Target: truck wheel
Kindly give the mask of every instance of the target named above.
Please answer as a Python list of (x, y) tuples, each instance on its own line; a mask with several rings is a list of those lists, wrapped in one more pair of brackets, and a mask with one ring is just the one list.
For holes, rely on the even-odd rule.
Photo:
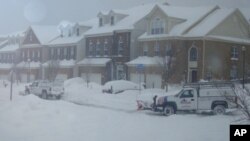
[(225, 114), (225, 106), (221, 105), (216, 105), (213, 110), (213, 113), (216, 115), (221, 115)]
[(47, 92), (45, 91), (42, 92), (42, 97), (43, 99), (47, 99)]
[(174, 114), (174, 110), (173, 106), (165, 106), (164, 111), (163, 109), (163, 113), (165, 116), (169, 116), (173, 114)]

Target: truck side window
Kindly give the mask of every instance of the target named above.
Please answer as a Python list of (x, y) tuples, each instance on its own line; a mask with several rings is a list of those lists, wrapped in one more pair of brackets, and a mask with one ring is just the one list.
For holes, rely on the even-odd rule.
[(194, 94), (193, 90), (188, 90), (184, 91), (180, 97), (181, 98), (191, 98), (195, 95)]

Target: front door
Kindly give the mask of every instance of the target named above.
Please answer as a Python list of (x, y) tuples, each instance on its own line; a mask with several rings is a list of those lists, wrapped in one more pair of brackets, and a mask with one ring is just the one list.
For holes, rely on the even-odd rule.
[(197, 70), (192, 70), (191, 73), (191, 81), (192, 83), (197, 82)]
[(123, 65), (117, 65), (117, 69), (116, 72), (117, 76), (117, 80), (126, 80), (126, 73), (125, 66)]

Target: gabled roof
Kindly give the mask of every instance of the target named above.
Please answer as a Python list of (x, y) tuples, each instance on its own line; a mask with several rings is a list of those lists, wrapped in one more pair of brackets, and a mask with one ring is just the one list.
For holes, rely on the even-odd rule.
[(30, 27), (33, 31), (36, 36), (41, 44), (46, 44), (50, 41), (54, 39), (60, 35), (59, 31), (57, 30), (57, 26), (44, 26), (44, 25), (42, 26), (34, 25)]
[(234, 12), (235, 12), (235, 9), (231, 9), (223, 8), (224, 9), (219, 9), (215, 11), (209, 15), (203, 20), (200, 22), (194, 27), (186, 34), (184, 34), (184, 36), (191, 37), (195, 37), (204, 36), (210, 32), (213, 29), (217, 26), (229, 16)]
[(108, 24), (102, 25), (104, 26), (99, 27), (98, 21), (99, 21), (97, 17), (95, 20), (96, 24), (93, 24), (92, 29), (88, 30), (85, 34), (87, 36), (96, 35), (100, 34), (113, 33), (114, 31), (131, 30), (134, 28), (134, 24), (136, 23), (148, 14), (152, 9), (155, 5), (156, 4), (149, 4), (145, 5), (141, 5), (127, 10), (114, 10), (127, 16), (113, 25)]

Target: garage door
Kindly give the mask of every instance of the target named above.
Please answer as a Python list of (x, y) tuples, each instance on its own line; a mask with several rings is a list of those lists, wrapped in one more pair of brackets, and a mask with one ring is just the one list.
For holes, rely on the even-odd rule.
[(96, 83), (101, 84), (101, 74), (99, 73), (93, 73), (85, 74), (87, 73), (82, 73), (81, 76), (84, 80), (87, 80), (87, 77), (89, 77), (89, 81), (91, 82), (95, 82)]
[(67, 80), (68, 78), (69, 77), (65, 74), (57, 74), (56, 79), (59, 80)]
[[(139, 74), (139, 73), (132, 73), (130, 74), (130, 81), (134, 82), (135, 83), (139, 84), (140, 82), (142, 83), (142, 82), (144, 82), (144, 74)], [(141, 77), (141, 78), (140, 78)], [(141, 79), (141, 80), (140, 80)]]
[(146, 84), (147, 88), (161, 88), (161, 86), (162, 80), (161, 75), (153, 74), (147, 74), (146, 77)]
[[(29, 82), (27, 81), (28, 77), (27, 79), (27, 74), (21, 74), (21, 82)], [(34, 81), (35, 80), (35, 76), (31, 74), (30, 75), (30, 82)]]

